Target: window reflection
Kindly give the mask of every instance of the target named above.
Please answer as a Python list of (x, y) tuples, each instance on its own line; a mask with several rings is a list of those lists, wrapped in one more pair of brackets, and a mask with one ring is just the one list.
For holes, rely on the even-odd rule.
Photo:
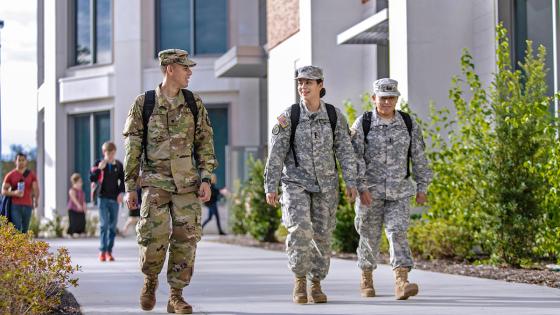
[(110, 63), (112, 60), (112, 0), (75, 0), (74, 4), (75, 6), (74, 15), (75, 39), (74, 64), (79, 65), (101, 63)]
[(183, 49), (195, 54), (220, 54), (227, 51), (227, 0), (158, 0), (156, 3), (156, 20), (157, 25), (156, 40), (156, 53), (161, 50), (171, 48), (178, 48)]
[(91, 32), (91, 21), (90, 17), (91, 13), (90, 6), (90, 0), (77, 0), (76, 3), (76, 58), (75, 62), (79, 65), (84, 64), (88, 64), (92, 62)]

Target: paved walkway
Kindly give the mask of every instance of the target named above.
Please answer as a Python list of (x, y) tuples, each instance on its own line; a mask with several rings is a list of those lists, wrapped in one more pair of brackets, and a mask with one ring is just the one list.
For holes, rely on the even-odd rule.
[[(509, 314), (560, 314), (560, 290), (532, 285), (519, 284), (415, 270), (411, 274), (411, 279), (420, 284), (420, 295), (405, 301), (394, 301), (392, 276), (389, 266), (382, 265), (375, 274), (375, 287), (379, 296), (371, 299), (361, 298), (359, 294), (359, 272), (354, 261), (333, 259), (329, 276), (323, 283), (323, 287), (329, 298), (329, 303), (320, 305), (296, 305), (291, 302), (292, 276), (286, 266), (285, 253), (213, 243), (203, 240), (199, 245), (198, 254), (193, 282), (184, 292), (187, 301), (193, 305), (195, 314), (239, 314), (243, 315), (264, 314), (276, 315), (283, 314), (418, 314), (469, 314)], [(165, 275), (161, 273), (156, 308), (151, 312), (141, 312), (138, 301), (143, 279), (137, 264), (137, 248), (132, 236), (125, 239), (117, 238), (114, 253), (117, 261), (102, 263), (97, 261), (97, 241), (93, 239), (81, 240), (49, 240), (53, 247), (65, 246), (69, 249), (74, 263), (81, 265), (83, 269), (79, 276), (79, 287), (71, 289), (86, 314), (166, 314), (165, 307), (169, 290), (166, 284)]]

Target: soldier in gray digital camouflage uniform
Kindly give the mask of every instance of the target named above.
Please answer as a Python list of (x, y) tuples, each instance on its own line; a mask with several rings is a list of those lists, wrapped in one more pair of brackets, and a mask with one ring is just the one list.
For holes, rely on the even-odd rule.
[[(373, 99), (376, 108), (372, 112), (368, 112), (358, 118), (352, 127), (352, 142), (356, 155), (358, 170), (357, 180), (360, 197), (355, 206), (356, 215), (355, 226), (360, 236), (358, 251), (358, 266), (362, 269), (361, 290), (362, 297), (375, 297), (372, 272), (377, 267), (376, 260), (378, 255), (383, 223), (390, 246), (390, 260), (395, 276), (395, 295), (397, 299), (405, 299), (418, 293), (418, 285), (408, 282), (408, 273), (413, 266), (413, 262), (407, 239), (410, 211), (409, 207), (410, 197), (416, 194), (416, 203), (421, 204), (426, 202), (428, 185), (432, 176), (424, 151), (424, 143), (421, 129), (408, 114), (395, 110), (400, 93), (395, 80), (386, 78), (375, 81)], [(417, 184), (416, 190), (409, 178), (409, 157), (412, 163), (412, 174)]]
[[(321, 98), (325, 94), (322, 69), (312, 66), (305, 66), (296, 71), (297, 86), (301, 101), (284, 111), (278, 118), (278, 122), (272, 130), (271, 149), (265, 172), (265, 189), (267, 202), (275, 207), (278, 200), (277, 187), (282, 182), (282, 199), (281, 197), (283, 223), (288, 230), (286, 245), (290, 268), (296, 277), (292, 300), (296, 303), (307, 303), (308, 300), (315, 303), (326, 303), (327, 297), (321, 290), (320, 281), (324, 279), (328, 272), (330, 260), (331, 233), (335, 225), (335, 217), (339, 196), (338, 176), (336, 166), (335, 155), (340, 163), (344, 179), (348, 188), (346, 192), (350, 199), (354, 200), (357, 195), (355, 178), (356, 166), (346, 119), (341, 112), (332, 105), (324, 103)], [(311, 293), (307, 296), (307, 279), (311, 280)], [(292, 127), (296, 127), (293, 136), (293, 147), (289, 144), (292, 133)]]

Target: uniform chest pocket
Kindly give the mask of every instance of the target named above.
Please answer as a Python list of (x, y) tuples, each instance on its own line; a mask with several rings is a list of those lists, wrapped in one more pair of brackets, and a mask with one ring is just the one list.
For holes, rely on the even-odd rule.
[(165, 114), (157, 113), (153, 112), (148, 123), (148, 140), (155, 142), (161, 142), (168, 138), (168, 132), (167, 115)]
[(195, 128), (193, 116), (188, 108), (182, 106), (178, 109), (174, 111), (170, 111), (168, 115), (168, 119), (169, 131), (172, 137), (178, 139), (182, 139), (186, 141), (193, 141), (194, 137), (194, 132)]

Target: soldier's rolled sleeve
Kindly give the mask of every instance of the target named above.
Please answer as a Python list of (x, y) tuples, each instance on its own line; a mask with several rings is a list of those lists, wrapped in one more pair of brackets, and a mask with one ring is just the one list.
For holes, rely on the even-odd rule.
[(367, 180), (365, 175), (366, 173), (366, 163), (364, 158), (365, 154), (365, 142), (363, 130), (362, 125), (363, 116), (360, 116), (354, 123), (351, 129), (351, 140), (354, 151), (356, 161), (357, 171), (356, 169), (357, 174), (356, 177), (357, 185), (359, 192), (363, 192), (368, 190)]
[(125, 153), (124, 162), (124, 178), (125, 188), (127, 192), (136, 191), (138, 184), (138, 179), (142, 155), (142, 144), (143, 130), (142, 111), (144, 100), (144, 95), (140, 95), (136, 99), (128, 113), (123, 132)]
[(338, 117), (335, 137), (335, 155), (340, 163), (343, 177), (348, 188), (356, 188), (356, 161), (354, 152), (351, 141), (350, 132), (346, 118), (341, 112), (337, 110)]
[(284, 161), (289, 150), (290, 142), (290, 137), (291, 127), (289, 123), (285, 128), (277, 125), (273, 128), (278, 128), (278, 132), (276, 135), (272, 134), (271, 143), (271, 148), (265, 168), (265, 193), (277, 192), (277, 188), (280, 182)]
[(425, 144), (423, 138), (421, 127), (417, 123), (413, 121), (412, 137), (411, 150), (412, 166), (414, 178), (417, 184), (417, 192), (427, 193), (427, 188), (432, 178), (432, 172), (425, 154)]
[(203, 105), (202, 101), (198, 95), (195, 95), (195, 99), (198, 107), (198, 118), (194, 140), (195, 154), (195, 159), (196, 159), (201, 179), (211, 179), (211, 175), (218, 165), (215, 155), (213, 139), (213, 130), (208, 117), (208, 113), (206, 109)]

